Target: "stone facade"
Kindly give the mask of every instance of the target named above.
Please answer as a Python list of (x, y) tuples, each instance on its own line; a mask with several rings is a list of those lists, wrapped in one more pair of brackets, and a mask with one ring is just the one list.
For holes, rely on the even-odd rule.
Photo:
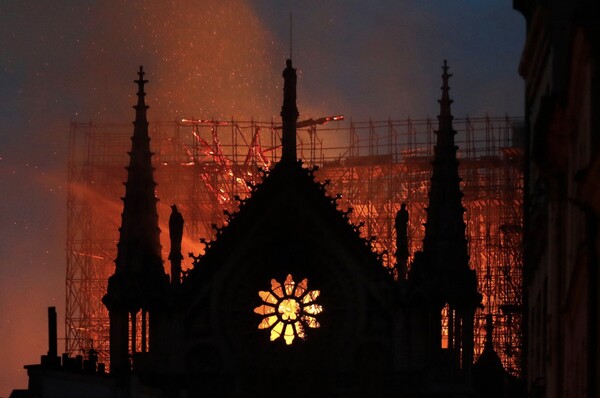
[(600, 165), (598, 128), (600, 124), (598, 57), (600, 46), (599, 14), (595, 2), (558, 0), (550, 1), (514, 0), (514, 7), (525, 16), (527, 31), (519, 71), (525, 80), (528, 167), (526, 171), (526, 207), (524, 244), (524, 288), (526, 307), (526, 346), (525, 367), (529, 394), (533, 397), (597, 397), (599, 376), (599, 296), (598, 251), (600, 247), (597, 230), (600, 211)]

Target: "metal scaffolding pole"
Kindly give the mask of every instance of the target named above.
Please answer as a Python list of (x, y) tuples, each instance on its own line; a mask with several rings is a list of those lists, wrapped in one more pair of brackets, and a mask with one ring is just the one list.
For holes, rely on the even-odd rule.
[[(523, 154), (514, 131), (521, 119), (487, 116), (454, 120), (460, 165), (471, 267), (477, 271), (484, 308), (476, 313), (475, 330), (476, 359), (483, 349), (485, 315), (493, 315), (496, 347), (505, 367), (513, 374), (520, 375), (522, 279), (521, 241), (522, 237)], [(377, 237), (372, 246), (382, 255), (385, 268), (393, 269), (395, 245), (394, 217), (402, 202), (406, 202), (409, 213), (408, 239), (410, 255), (421, 249), (433, 150), (433, 121), (428, 119), (335, 122), (298, 129), (298, 142), (308, 144), (302, 160), (307, 167), (320, 166), (315, 176), (321, 181), (330, 180), (327, 190), (332, 197), (341, 194), (338, 204), (341, 210), (353, 209), (350, 217), (365, 238)], [(69, 354), (78, 354), (94, 346), (103, 362), (108, 362), (108, 315), (100, 300), (105, 292), (107, 279), (113, 270), (122, 204), (123, 188), (131, 130), (130, 124), (73, 123), (70, 129), (67, 246), (66, 347)], [(259, 170), (271, 167), (279, 159), (279, 126), (272, 121), (223, 121), (186, 119), (182, 121), (151, 123), (153, 157), (163, 243), (163, 251), (168, 249), (166, 226), (171, 204), (176, 204), (187, 221), (182, 252), (203, 253), (203, 247), (199, 239), (213, 239), (213, 224), (219, 226), (225, 222), (224, 212), (235, 212), (237, 204), (235, 198), (249, 195), (250, 185), (260, 182)], [(184, 275), (192, 260), (182, 263)]]

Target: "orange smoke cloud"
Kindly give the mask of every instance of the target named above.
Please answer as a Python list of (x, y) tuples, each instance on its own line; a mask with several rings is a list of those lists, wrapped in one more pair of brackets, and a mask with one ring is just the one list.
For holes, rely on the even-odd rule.
[(93, 22), (83, 38), (81, 68), (87, 72), (75, 77), (71, 84), (80, 92), (82, 86), (87, 88), (81, 97), (94, 103), (95, 114), (89, 115), (95, 119), (120, 116), (122, 121), (132, 118), (129, 106), (135, 102), (133, 81), (138, 66), (143, 64), (150, 82), (147, 88), (147, 102), (151, 107), (149, 114), (150, 120), (173, 120), (184, 117), (197, 117), (221, 119), (232, 117), (270, 117), (277, 108), (272, 97), (279, 80), (272, 77), (277, 76), (282, 66), (272, 67), (268, 33), (243, 0), (236, 0), (224, 2), (213, 0), (198, 2), (190, 0), (170, 1), (151, 0), (143, 1), (119, 2), (116, 13), (114, 1), (91, 5), (85, 11), (88, 17), (103, 22)]

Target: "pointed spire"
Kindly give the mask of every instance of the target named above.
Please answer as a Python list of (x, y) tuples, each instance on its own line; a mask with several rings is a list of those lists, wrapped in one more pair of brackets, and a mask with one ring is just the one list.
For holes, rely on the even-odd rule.
[(442, 285), (433, 287), (442, 300), (449, 303), (452, 308), (473, 310), (479, 302), (475, 272), (470, 270), (464, 213), (465, 209), (462, 205), (461, 179), (458, 172), (457, 149), (454, 140), (456, 132), (452, 127), (451, 102), (448, 81), (450, 77), (448, 63), (444, 60), (443, 67), (440, 107), (439, 125), (435, 133), (437, 137), (434, 153), (433, 167), (429, 195), (423, 250), (428, 256), (430, 263), (427, 278)]
[[(121, 225), (119, 232), (115, 273), (109, 278), (107, 293), (103, 299), (110, 315), (110, 351), (111, 373), (119, 374), (129, 372), (131, 365), (129, 359), (135, 352), (137, 331), (135, 318), (138, 312), (142, 310), (142, 331), (146, 330), (146, 312), (153, 311), (160, 306), (167, 283), (161, 256), (160, 231), (158, 226), (157, 199), (155, 195), (156, 184), (154, 180), (147, 121), (144, 86), (147, 81), (141, 66), (138, 73), (138, 103), (133, 107), (136, 111), (129, 163), (126, 182)], [(142, 332), (142, 351), (146, 350), (145, 332)], [(152, 327), (150, 333), (152, 342)]]
[(443, 69), (442, 80), (443, 83), (441, 88), (442, 92), (441, 99), (437, 101), (440, 105), (440, 113), (438, 117), (437, 146), (454, 147), (454, 136), (456, 133), (453, 129), (452, 123), (453, 119), (451, 111), (451, 105), (453, 101), (450, 97), (449, 92), (450, 88), (448, 82), (452, 74), (447, 73), (449, 68), (445, 59), (442, 68)]
[[(136, 111), (129, 163), (125, 185), (125, 195), (123, 199), (123, 209), (119, 240), (117, 247), (116, 269), (115, 274), (127, 275), (128, 284), (139, 285), (143, 279), (147, 282), (160, 281), (165, 275), (161, 257), (160, 230), (158, 224), (157, 199), (155, 195), (156, 184), (153, 175), (152, 157), (146, 112), (148, 107), (145, 103), (145, 98), (144, 86), (148, 81), (144, 79), (143, 66), (138, 71), (139, 79), (134, 82), (138, 84), (138, 103), (133, 107)], [(147, 297), (132, 297), (128, 293), (119, 297), (127, 297), (143, 307), (148, 307), (151, 300)], [(144, 290), (151, 291), (153, 287), (143, 286), (138, 292)], [(107, 297), (111, 295), (110, 283)]]
[[(145, 73), (141, 65), (138, 73), (139, 79), (134, 81), (138, 86), (138, 103), (133, 107), (136, 111), (130, 156), (124, 201), (120, 239), (118, 244), (117, 267), (121, 266), (131, 268), (136, 261), (131, 260), (130, 256), (138, 256), (143, 251), (145, 256), (150, 256), (154, 258), (151, 263), (162, 263), (161, 257), (160, 230), (158, 226), (157, 201), (155, 194), (156, 184), (153, 177), (152, 154), (150, 150), (150, 138), (148, 132), (147, 111), (148, 107), (145, 103), (144, 85), (149, 81), (144, 79)], [(138, 246), (134, 250), (132, 245), (133, 241)]]
[(289, 58), (286, 62), (286, 67), (282, 74), (284, 81), (284, 95), (281, 113), (282, 121), (282, 154), (281, 161), (287, 163), (296, 162), (297, 158), (296, 151), (296, 125), (299, 115), (296, 103), (296, 88), (297, 78), (296, 69), (292, 67), (292, 62)]
[(134, 108), (136, 111), (136, 116), (135, 123), (147, 123), (146, 112), (149, 107), (145, 103), (145, 96), (144, 85), (149, 81), (144, 79), (145, 72), (143, 70), (143, 66), (140, 66), (138, 73), (139, 78), (133, 82), (138, 83), (138, 91), (137, 93), (138, 101)]
[[(421, 298), (432, 304), (432, 316), (439, 320), (441, 309), (448, 304), (448, 320), (454, 320), (448, 334), (450, 339), (449, 346), (461, 349), (456, 351), (455, 365), (468, 371), (473, 362), (473, 320), (475, 311), (482, 299), (477, 290), (477, 280), (475, 271), (470, 269), (469, 264), (468, 246), (465, 232), (464, 209), (462, 205), (461, 179), (458, 172), (457, 147), (454, 142), (455, 131), (452, 127), (451, 100), (449, 94), (449, 76), (447, 62), (444, 60), (442, 78), (443, 82), (440, 102), (439, 126), (435, 133), (437, 137), (434, 153), (432, 176), (429, 191), (429, 199), (423, 244), (423, 251), (415, 254), (409, 276), (409, 282), (417, 292), (426, 292)], [(437, 350), (439, 341), (431, 341), (431, 347)], [(440, 330), (433, 330), (431, 336), (440, 335)], [(427, 326), (436, 329), (440, 326)]]
[[(427, 216), (426, 232), (424, 242), (424, 250), (442, 253), (452, 247), (453, 259), (437, 272), (452, 272), (458, 269), (468, 269), (467, 244), (465, 234), (465, 224), (463, 219), (462, 194), (460, 190), (460, 179), (458, 171), (457, 150), (454, 140), (455, 131), (452, 126), (451, 102), (448, 81), (451, 76), (446, 60), (444, 60), (442, 79), (442, 95), (439, 101), (440, 107), (440, 113), (438, 117), (439, 126), (435, 133), (437, 138), (435, 147)], [(450, 260), (446, 252), (445, 257)]]

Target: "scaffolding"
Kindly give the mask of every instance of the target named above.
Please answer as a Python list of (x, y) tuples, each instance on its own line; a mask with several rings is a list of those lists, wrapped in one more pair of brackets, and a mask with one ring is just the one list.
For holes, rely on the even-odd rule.
[[(483, 303), (475, 318), (475, 358), (483, 351), (486, 315), (491, 314), (494, 321), (494, 343), (505, 367), (513, 375), (521, 375), (520, 355), (522, 348), (522, 244), (523, 153), (519, 134), (522, 120), (517, 118), (487, 117), (454, 119), (460, 164), (471, 268), (476, 270)], [(373, 247), (381, 254), (386, 267), (394, 267), (395, 239), (394, 218), (402, 203), (406, 203), (410, 215), (408, 235), (411, 255), (422, 248), (436, 124), (432, 119), (360, 122), (338, 121), (325, 124), (309, 123), (298, 131), (298, 153), (307, 167), (318, 166), (317, 179), (329, 182), (327, 189), (330, 196), (338, 196), (340, 210), (352, 209), (350, 216), (365, 238), (374, 238)], [(66, 351), (73, 355), (95, 349), (103, 361), (108, 362), (108, 313), (101, 302), (109, 275), (113, 273), (124, 188), (131, 132), (131, 124), (72, 123), (70, 128), (66, 298)], [(171, 204), (176, 204), (186, 220), (183, 245), (184, 253), (202, 253), (201, 239), (212, 240), (215, 228), (223, 224), (226, 214), (237, 210), (237, 198), (245, 198), (260, 179), (260, 170), (270, 168), (280, 157), (280, 126), (273, 122), (245, 121), (219, 121), (185, 119), (175, 122), (153, 122), (150, 126), (161, 231), (166, 231)], [(162, 233), (163, 258), (168, 258), (168, 233)]]

